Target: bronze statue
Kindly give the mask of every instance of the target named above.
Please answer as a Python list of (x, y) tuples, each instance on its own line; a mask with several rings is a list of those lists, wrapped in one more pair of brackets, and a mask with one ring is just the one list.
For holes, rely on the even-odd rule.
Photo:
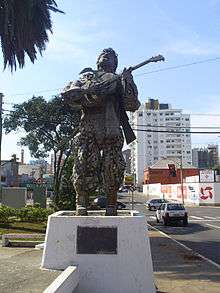
[(132, 70), (136, 69), (152, 61), (146, 61), (136, 66), (124, 70), (121, 75), (116, 74), (118, 62), (117, 55), (113, 49), (109, 48), (102, 51), (97, 60), (97, 71), (90, 68), (86, 68), (81, 71), (81, 76), (78, 81), (72, 82), (65, 88), (62, 94), (64, 98), (70, 103), (76, 103), (81, 105), (82, 113), (79, 132), (75, 138), (75, 143), (77, 150), (77, 155), (73, 170), (73, 182), (77, 196), (76, 201), (77, 215), (87, 215), (87, 209), (89, 200), (88, 195), (95, 191), (100, 184), (102, 184), (107, 198), (106, 215), (117, 215), (117, 192), (123, 182), (125, 164), (122, 152), (123, 142), (124, 144), (123, 132), (128, 144), (132, 142), (136, 138), (132, 129), (129, 123), (126, 111), (135, 111), (139, 108), (140, 104), (138, 100), (138, 92), (132, 76)]

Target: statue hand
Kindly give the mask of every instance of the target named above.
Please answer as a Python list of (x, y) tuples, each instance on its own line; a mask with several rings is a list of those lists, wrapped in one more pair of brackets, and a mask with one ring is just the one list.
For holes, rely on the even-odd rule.
[(132, 79), (133, 78), (132, 73), (132, 67), (128, 67), (130, 68), (124, 68), (122, 74), (121, 73), (122, 79)]

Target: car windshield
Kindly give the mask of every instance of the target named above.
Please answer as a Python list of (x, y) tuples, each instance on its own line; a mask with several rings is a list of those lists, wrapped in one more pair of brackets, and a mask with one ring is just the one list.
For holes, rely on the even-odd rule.
[(170, 204), (168, 205), (167, 206), (167, 210), (184, 210), (185, 209), (183, 205), (181, 204)]

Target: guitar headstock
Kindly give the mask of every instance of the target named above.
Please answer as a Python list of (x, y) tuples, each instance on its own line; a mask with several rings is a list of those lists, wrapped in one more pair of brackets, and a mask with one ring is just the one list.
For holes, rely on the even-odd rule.
[(151, 62), (154, 62), (165, 61), (165, 60), (164, 56), (163, 56), (159, 54), (159, 55), (152, 57), (148, 60)]

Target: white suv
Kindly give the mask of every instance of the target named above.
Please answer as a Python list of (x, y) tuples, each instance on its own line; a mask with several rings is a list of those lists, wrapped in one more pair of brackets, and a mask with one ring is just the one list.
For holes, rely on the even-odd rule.
[(187, 212), (182, 204), (178, 203), (164, 203), (157, 209), (156, 214), (156, 219), (157, 223), (161, 222), (162, 221), (164, 225), (168, 225), (170, 222), (177, 221), (182, 221), (183, 225), (186, 226), (188, 225), (188, 216)]

